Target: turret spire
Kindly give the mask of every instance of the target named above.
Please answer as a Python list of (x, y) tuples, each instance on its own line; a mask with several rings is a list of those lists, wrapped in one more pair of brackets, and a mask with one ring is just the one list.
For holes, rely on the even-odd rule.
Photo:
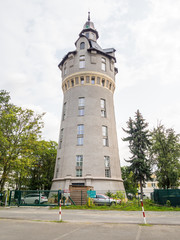
[(88, 12), (88, 21), (90, 21), (90, 12)]

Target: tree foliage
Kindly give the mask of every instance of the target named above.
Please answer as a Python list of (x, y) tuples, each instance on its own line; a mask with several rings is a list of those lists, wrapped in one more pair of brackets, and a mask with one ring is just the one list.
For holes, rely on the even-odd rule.
[(0, 93), (0, 169), (1, 173), (0, 182), (0, 192), (3, 189), (6, 182), (13, 174), (17, 173), (18, 178), (27, 178), (27, 168), (32, 164), (33, 158), (33, 151), (32, 147), (36, 141), (40, 138), (41, 130), (43, 126), (43, 122), (41, 121), (43, 114), (36, 114), (31, 110), (27, 109), (23, 109), (14, 105), (15, 104), (10, 103), (10, 96), (8, 92), (1, 90)]
[(134, 181), (134, 175), (132, 171), (130, 170), (129, 166), (124, 166), (122, 167), (121, 168), (122, 178), (124, 182), (124, 186), (126, 191), (127, 196), (129, 194), (133, 194), (131, 195), (135, 196), (137, 192), (138, 185), (136, 181)]
[(56, 157), (57, 149), (57, 143), (53, 141), (48, 141), (40, 140), (42, 141), (38, 141), (34, 147), (33, 156), (34, 154), (35, 161), (34, 161), (30, 170), (30, 177), (28, 185), (29, 189), (40, 189), (49, 190), (51, 187), (54, 171)]
[(164, 125), (160, 124), (157, 126), (158, 127), (153, 129), (152, 134), (152, 142), (151, 153), (154, 163), (157, 167), (156, 174), (158, 182), (158, 186), (165, 189), (172, 188), (176, 188), (179, 186), (180, 174), (180, 161), (179, 163), (180, 155), (180, 134), (176, 134), (174, 130), (175, 129), (169, 128), (171, 129), (165, 129)]
[(127, 130), (123, 129), (128, 135), (128, 137), (124, 138), (123, 137), (123, 141), (127, 141), (129, 142), (129, 146), (130, 152), (132, 155), (129, 160), (125, 160), (130, 163), (129, 169), (133, 172), (135, 181), (140, 183), (141, 193), (141, 198), (143, 198), (143, 188), (142, 190), (143, 185), (147, 180), (151, 179), (151, 163), (148, 156), (148, 152), (150, 144), (151, 144), (149, 139), (150, 137), (149, 131), (147, 129), (148, 123), (145, 122), (145, 120), (139, 111), (138, 109), (135, 115), (135, 119), (129, 118), (129, 120), (127, 123)]

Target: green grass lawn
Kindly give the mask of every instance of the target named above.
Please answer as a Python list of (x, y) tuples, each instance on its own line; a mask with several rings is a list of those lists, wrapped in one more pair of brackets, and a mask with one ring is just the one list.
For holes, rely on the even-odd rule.
[[(89, 205), (77, 206), (72, 205), (68, 206), (62, 206), (63, 209), (84, 209), (101, 210), (111, 210), (128, 211), (140, 211), (142, 210), (141, 205), (141, 203), (136, 199), (132, 201), (128, 201), (127, 203), (122, 203), (121, 205), (105, 206), (96, 206), (94, 205), (88, 206)], [(180, 211), (180, 207), (163, 206), (155, 204), (150, 200), (144, 200), (143, 202), (145, 211)], [(57, 208), (59, 207), (54, 207)]]

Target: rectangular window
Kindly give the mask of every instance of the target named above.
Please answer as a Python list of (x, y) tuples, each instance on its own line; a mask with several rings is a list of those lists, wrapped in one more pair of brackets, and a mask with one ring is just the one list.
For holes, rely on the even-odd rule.
[(108, 135), (107, 130), (107, 126), (102, 126), (102, 133), (103, 137), (107, 137)]
[(66, 101), (63, 106), (63, 113), (62, 120), (65, 120), (66, 116)]
[(104, 71), (106, 71), (106, 59), (105, 58), (101, 58), (101, 69)]
[(91, 84), (95, 84), (95, 77), (91, 77)]
[(108, 138), (103, 138), (103, 146), (108, 146)]
[(101, 113), (101, 117), (106, 117), (106, 100), (104, 99), (100, 99)]
[(62, 147), (63, 135), (64, 129), (61, 129), (60, 134), (59, 146), (60, 150)]
[(109, 177), (111, 177), (110, 173), (110, 169), (105, 169), (105, 177), (111, 178)]
[(82, 169), (76, 169), (76, 177), (82, 177)]
[(84, 134), (84, 126), (85, 125), (81, 124), (77, 126), (77, 134), (80, 135)]
[(102, 126), (102, 130), (103, 142), (103, 146), (108, 146), (108, 130), (107, 126)]
[(78, 115), (80, 116), (84, 116), (85, 108), (85, 98), (84, 97), (80, 97), (79, 99), (78, 106)]
[(77, 145), (83, 145), (84, 141), (84, 125), (83, 124), (79, 124), (77, 127)]
[(111, 177), (110, 166), (110, 157), (108, 156), (104, 156), (105, 172), (105, 177)]
[(104, 156), (104, 158), (105, 168), (109, 168), (110, 166), (110, 157), (108, 156)]
[(85, 98), (84, 97), (80, 97), (79, 100), (78, 106), (80, 107), (84, 107), (85, 105)]
[(78, 111), (78, 115), (80, 116), (84, 116), (84, 108), (79, 108)]
[(81, 77), (80, 80), (80, 82), (83, 86), (84, 82), (84, 77)]
[(77, 144), (78, 146), (82, 146), (84, 141), (84, 138), (82, 137), (77, 137)]
[(81, 167), (82, 169), (83, 163), (83, 155), (77, 155), (76, 158), (76, 167)]
[(79, 68), (85, 68), (85, 56), (83, 55), (81, 55), (79, 59)]

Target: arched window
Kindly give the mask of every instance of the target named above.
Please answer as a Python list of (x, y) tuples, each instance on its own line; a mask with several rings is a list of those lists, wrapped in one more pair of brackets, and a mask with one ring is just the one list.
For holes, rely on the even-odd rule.
[(86, 43), (82, 42), (80, 44), (80, 49), (85, 49), (85, 44)]

